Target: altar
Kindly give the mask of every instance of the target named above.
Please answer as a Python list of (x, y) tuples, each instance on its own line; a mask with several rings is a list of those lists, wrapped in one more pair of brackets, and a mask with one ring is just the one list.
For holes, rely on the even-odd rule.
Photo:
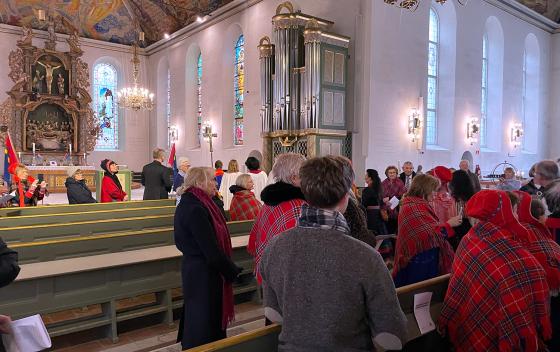
[[(27, 166), (30, 172), (30, 175), (37, 179), (43, 179), (47, 184), (48, 191), (52, 193), (66, 193), (65, 182), (68, 176), (67, 173), (68, 166)], [(83, 173), (85, 183), (92, 192), (96, 192), (96, 170), (94, 166), (77, 166)]]

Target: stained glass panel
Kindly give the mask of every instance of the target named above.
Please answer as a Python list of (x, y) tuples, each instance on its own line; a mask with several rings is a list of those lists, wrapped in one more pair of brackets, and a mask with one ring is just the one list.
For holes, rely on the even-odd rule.
[(198, 107), (197, 118), (198, 138), (198, 142), (200, 146), (201, 140), (202, 115), (202, 63), (202, 59), (201, 52), (198, 57), (197, 64), (197, 97)]
[(437, 72), (438, 66), (438, 50), (437, 43), (433, 43), (431, 42), (429, 43), (428, 64), (428, 75), (437, 76), (438, 70)]
[(435, 145), (437, 142), (437, 121), (438, 87), (438, 83), (439, 49), (439, 24), (437, 14), (433, 9), (430, 9), (429, 28), (428, 57), (428, 76), (427, 99), (426, 105), (427, 109), (426, 120), (426, 143), (429, 145)]
[(434, 110), (436, 109), (437, 99), (437, 85), (436, 78), (434, 77), (428, 77), (428, 90), (427, 109), (430, 110)]
[(235, 100), (234, 109), (234, 145), (243, 145), (243, 137), (244, 99), (244, 73), (245, 75), (244, 66), (244, 37), (242, 34), (238, 40), (235, 47), (234, 76), (234, 96)]
[(437, 143), (436, 132), (436, 115), (435, 111), (428, 110), (427, 112), (426, 125), (426, 140), (427, 144), (433, 145)]
[(480, 129), (480, 145), (483, 147), (487, 146), (487, 121), (488, 99), (488, 38), (486, 34), (483, 37), (482, 64), (482, 70), (481, 93), (481, 106)]
[(116, 95), (117, 89), (117, 71), (112, 65), (105, 63), (100, 63), (94, 66), (93, 83), (93, 109), (97, 116), (101, 132), (96, 142), (95, 150), (118, 150), (118, 113), (113, 96), (113, 91)]
[(434, 42), (438, 42), (439, 40), (439, 22), (437, 14), (433, 9), (430, 9), (429, 33), (429, 41)]

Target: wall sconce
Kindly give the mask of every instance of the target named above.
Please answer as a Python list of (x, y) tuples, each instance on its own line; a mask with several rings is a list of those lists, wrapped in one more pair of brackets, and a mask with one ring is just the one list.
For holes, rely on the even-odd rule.
[(39, 21), (45, 21), (46, 19), (46, 13), (44, 9), (38, 9), (37, 12), (37, 17)]
[(421, 120), (419, 112), (417, 108), (411, 108), (411, 109), (408, 116), (408, 135), (411, 139), (412, 142), (415, 142), (419, 140), (422, 134), (422, 120)]
[(510, 139), (514, 148), (516, 148), (520, 146), (521, 145), (524, 134), (524, 132), (522, 123), (514, 123), (510, 131)]
[(478, 137), (480, 132), (480, 128), (479, 119), (473, 116), (468, 119), (467, 124), (467, 142), (469, 142), (471, 146), (478, 142)]
[(179, 130), (177, 126), (173, 125), (172, 124), (169, 128), (168, 132), (169, 138), (169, 143), (171, 144), (177, 142), (179, 138)]
[(214, 166), (213, 157), (213, 138), (217, 138), (217, 133), (214, 133), (212, 129), (212, 125), (211, 125), (210, 121), (205, 121), (202, 125), (202, 136), (207, 140), (209, 144), (209, 148), (211, 159), (211, 164), (212, 168)]

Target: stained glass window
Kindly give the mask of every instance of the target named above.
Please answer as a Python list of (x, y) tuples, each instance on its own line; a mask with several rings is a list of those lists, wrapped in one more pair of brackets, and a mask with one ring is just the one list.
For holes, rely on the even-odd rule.
[(168, 136), (168, 148), (171, 148), (170, 130), (171, 128), (171, 79), (170, 70), (168, 67), (167, 71), (166, 92), (167, 92), (166, 97), (166, 117)]
[(488, 99), (488, 39), (487, 35), (484, 35), (483, 40), (482, 65), (481, 98), (481, 107), (480, 130), (480, 145), (483, 147), (487, 146), (487, 121)]
[(437, 116), (438, 94), (438, 77), (439, 55), (439, 21), (436, 12), (430, 8), (429, 31), (428, 56), (428, 81), (427, 104), (426, 127), (426, 143), (429, 145), (433, 145), (437, 144)]
[(200, 147), (201, 142), (201, 138), (202, 116), (202, 57), (201, 52), (198, 57), (197, 64), (197, 96), (198, 106), (197, 115), (198, 137), (198, 143)]
[(117, 93), (117, 85), (118, 81), (116, 68), (109, 63), (100, 63), (95, 65), (93, 77), (93, 109), (97, 116), (100, 129), (100, 133), (94, 150), (118, 150), (118, 126), (119, 128), (118, 111), (112, 95)]
[(244, 64), (244, 37), (242, 34), (237, 41), (235, 48), (235, 62), (234, 79), (234, 94), (235, 98), (234, 113), (234, 145), (243, 145), (244, 133), (244, 125), (243, 121), (244, 115), (244, 81), (245, 77)]

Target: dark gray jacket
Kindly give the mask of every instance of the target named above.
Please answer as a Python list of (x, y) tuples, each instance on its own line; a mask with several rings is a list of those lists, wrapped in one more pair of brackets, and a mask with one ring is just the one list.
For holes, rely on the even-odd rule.
[(374, 350), (372, 338), (383, 332), (397, 336), (404, 346), (406, 339), (406, 318), (400, 307), (391, 276), (379, 253), (369, 246), (339, 231), (297, 227), (271, 239), (258, 265), (263, 279), (265, 314), (270, 319), (276, 322), (275, 315), (281, 316), (282, 330), (280, 335), (279, 351), (301, 352), (346, 351), (366, 351), (370, 352)]
[(143, 166), (141, 183), (145, 187), (143, 199), (148, 200), (164, 199), (168, 198), (168, 194), (171, 190), (173, 182), (172, 177), (172, 170), (169, 168), (164, 166), (158, 161), (155, 160), (151, 163)]

